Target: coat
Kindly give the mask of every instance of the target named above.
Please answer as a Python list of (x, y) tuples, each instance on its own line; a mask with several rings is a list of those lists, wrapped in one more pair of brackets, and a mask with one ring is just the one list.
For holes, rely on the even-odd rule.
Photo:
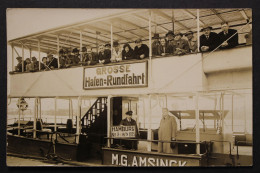
[[(166, 118), (162, 118), (160, 122), (160, 128), (159, 126), (158, 136), (159, 140), (171, 141), (173, 139), (171, 138), (176, 138), (177, 128), (177, 124), (175, 118), (172, 116), (167, 116)], [(173, 153), (173, 151), (171, 147), (170, 148), (170, 143), (163, 142), (159, 142), (158, 145), (158, 152), (171, 153)]]
[(104, 64), (106, 64), (110, 62), (111, 55), (111, 51), (106, 49), (106, 51), (105, 49), (103, 53), (101, 52), (99, 52), (98, 56), (98, 60), (105, 60)]
[(53, 67), (54, 68), (58, 68), (58, 62), (57, 58), (52, 57), (54, 58), (51, 60), (50, 61), (48, 65), (49, 68)]
[(137, 59), (141, 59), (140, 56), (140, 55), (144, 54), (145, 55), (144, 59), (145, 58), (149, 56), (149, 49), (147, 45), (143, 44), (142, 43), (140, 48), (139, 48), (136, 46), (135, 45), (134, 52), (134, 58)]
[(232, 38), (227, 41), (228, 45), (229, 46), (224, 47), (220, 47), (220, 49), (225, 49), (232, 48), (238, 45), (238, 33), (235, 33), (238, 31), (233, 29), (228, 29), (228, 33), (225, 35), (223, 31), (218, 34), (220, 43), (221, 44), (225, 41), (230, 37), (233, 35), (235, 35)]
[(190, 39), (192, 40), (187, 40), (189, 45), (189, 52), (192, 53), (197, 53), (198, 51), (198, 47), (197, 49), (198, 45), (197, 44), (197, 40), (194, 36)]
[(113, 49), (112, 53), (111, 62), (123, 61), (122, 60), (122, 51), (120, 48), (118, 52), (117, 53), (115, 49)]
[(133, 49), (129, 49), (129, 51), (127, 52), (124, 50), (122, 50), (122, 59), (125, 60), (129, 60), (133, 59), (133, 51), (134, 53)]
[(90, 52), (92, 53), (86, 53), (82, 55), (83, 60), (83, 64), (86, 65), (87, 65), (88, 60), (90, 63), (89, 65), (94, 65), (98, 63), (98, 55), (94, 52)]
[(214, 32), (210, 32), (210, 34), (208, 40), (204, 34), (200, 36), (200, 50), (201, 52), (201, 47), (204, 46), (209, 46), (208, 52), (209, 51), (211, 51), (215, 49), (215, 48), (219, 46), (220, 42), (219, 43), (219, 38), (218, 34), (217, 34)]
[(160, 41), (154, 41), (152, 44), (152, 55), (154, 56), (158, 56), (159, 55), (160, 57), (161, 53), (161, 49), (160, 51), (161, 44)]
[(188, 53), (189, 51), (189, 45), (187, 41), (188, 40), (182, 39), (178, 39), (180, 40), (173, 40), (172, 42), (173, 52), (175, 55), (179, 55)]

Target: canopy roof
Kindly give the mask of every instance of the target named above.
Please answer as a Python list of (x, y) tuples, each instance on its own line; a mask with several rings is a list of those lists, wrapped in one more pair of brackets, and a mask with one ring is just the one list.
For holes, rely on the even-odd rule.
[[(59, 37), (60, 48), (80, 48), (80, 31), (82, 34), (82, 46), (96, 47), (98, 45), (111, 41), (111, 23), (113, 26), (113, 40), (117, 40), (121, 43), (132, 42), (139, 37), (144, 40), (149, 39), (149, 17), (151, 11), (152, 17), (151, 23), (152, 27), (152, 34), (159, 33), (162, 38), (170, 30), (179, 31), (183, 33), (189, 30), (196, 31), (197, 29), (197, 22), (196, 18), (197, 13), (197, 9), (126, 9), (126, 13), (117, 14), (100, 18), (93, 19), (56, 28), (33, 34), (7, 41), (12, 45), (21, 48), (23, 43), (26, 48), (37, 51), (38, 49), (38, 42), (40, 39), (40, 51), (46, 53), (51, 51), (52, 52), (57, 53), (57, 44), (58, 42), (57, 37)], [(213, 27), (213, 29), (220, 29), (220, 24), (225, 21), (235, 29), (244, 24), (252, 18), (252, 9), (200, 9), (200, 26), (209, 25)], [(240, 33), (249, 32), (251, 28), (248, 26), (243, 29)]]

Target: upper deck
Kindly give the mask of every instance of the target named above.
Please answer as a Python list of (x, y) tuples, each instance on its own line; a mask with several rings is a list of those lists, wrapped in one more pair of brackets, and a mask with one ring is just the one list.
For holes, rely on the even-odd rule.
[[(176, 56), (170, 55), (166, 56), (154, 57), (150, 48), (149, 58), (142, 60), (123, 61), (118, 63), (111, 63), (104, 65), (80, 66), (72, 67), (65, 69), (53, 69), (49, 71), (15, 73), (9, 74), (10, 82), (10, 97), (45, 97), (68, 96), (86, 96), (129, 95), (152, 94), (160, 94), (216, 90), (252, 88), (252, 45), (243, 46), (241, 45), (236, 48), (205, 53), (199, 53)], [(200, 9), (199, 12), (195, 9), (155, 9), (151, 10), (143, 9), (130, 9), (123, 13), (85, 21), (52, 29), (18, 38), (8, 41), (9, 45), (14, 49), (16, 47), (22, 48), (22, 51), (27, 48), (31, 51), (39, 51), (38, 61), (41, 62), (41, 53), (47, 53), (51, 51), (58, 57), (60, 48), (65, 48), (78, 47), (87, 46), (91, 47), (95, 50), (99, 45), (109, 42), (113, 48), (113, 40), (118, 40), (120, 45), (127, 43), (133, 44), (135, 38), (141, 38), (151, 49), (152, 36), (155, 32), (164, 36), (169, 30), (185, 32), (191, 30), (196, 35), (200, 35), (200, 27), (207, 24), (212, 26), (214, 32), (220, 32), (220, 23), (224, 21), (229, 22), (231, 28), (236, 29), (239, 35), (239, 43), (245, 43), (244, 35), (251, 31), (251, 21), (252, 13), (251, 9)], [(122, 72), (115, 74), (112, 69), (122, 69)], [(133, 81), (130, 83), (121, 83), (126, 78)], [(12, 61), (13, 71), (15, 66), (13, 50)], [(138, 81), (134, 81), (135, 76)]]

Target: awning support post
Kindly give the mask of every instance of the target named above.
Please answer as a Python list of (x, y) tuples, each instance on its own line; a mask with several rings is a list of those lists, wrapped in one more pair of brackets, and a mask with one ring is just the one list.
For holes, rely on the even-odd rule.
[(148, 71), (149, 75), (149, 88), (151, 88), (152, 74), (152, 39), (151, 41), (152, 35), (151, 23), (152, 17), (152, 12), (150, 9), (149, 14), (149, 67)]
[(60, 48), (59, 35), (57, 37), (57, 52), (58, 58), (57, 56), (58, 62), (58, 68), (60, 68), (60, 57), (59, 52)]
[(24, 45), (22, 43), (22, 72), (24, 72), (24, 64), (25, 66), (24, 61)]
[(14, 58), (14, 45), (13, 44), (11, 45), (12, 49), (12, 71), (15, 71)]
[(111, 58), (113, 53), (113, 51), (112, 53), (113, 49), (113, 24), (111, 22)]
[(199, 98), (199, 94), (200, 93), (196, 92), (195, 99), (195, 109), (196, 125), (196, 144), (197, 142), (196, 149), (196, 153), (199, 154), (200, 154), (200, 146), (199, 141), (200, 143), (200, 134), (199, 119), (199, 105), (198, 107), (199, 103), (198, 105)]
[[(82, 52), (82, 31), (80, 29), (80, 52)], [(81, 54), (80, 59), (81, 62), (83, 61), (82, 56)], [(81, 64), (81, 65), (82, 65), (83, 64)]]
[(112, 96), (110, 94), (107, 99), (107, 136), (108, 138), (107, 143), (107, 147), (110, 148), (111, 144), (111, 139), (109, 139), (111, 136), (111, 100)]
[(40, 50), (40, 40), (38, 40), (38, 55), (39, 59), (38, 57), (39, 64), (39, 68), (38, 66), (40, 72), (41, 68), (41, 63)]
[(199, 9), (197, 9), (197, 47), (199, 53), (200, 51), (200, 20)]

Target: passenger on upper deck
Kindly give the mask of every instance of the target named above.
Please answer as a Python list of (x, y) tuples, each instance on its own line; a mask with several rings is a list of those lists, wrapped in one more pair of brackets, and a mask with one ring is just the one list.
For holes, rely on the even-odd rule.
[[(162, 39), (161, 39), (160, 43), (161, 41), (161, 43), (159, 51), (160, 51), (160, 55), (165, 56), (166, 54), (170, 54), (168, 53), (172, 51), (169, 49), (169, 45), (167, 48), (166, 42), (167, 42), (165, 38), (164, 38)], [(171, 45), (170, 48), (172, 49)]]
[(48, 68), (49, 67), (51, 69), (58, 68), (58, 63), (57, 58), (55, 58), (54, 59), (53, 54), (49, 54), (48, 53), (47, 58), (49, 58)]
[(143, 59), (149, 56), (149, 49), (147, 45), (146, 44), (142, 44), (142, 40), (140, 38), (135, 41), (136, 45), (134, 49), (134, 58), (137, 59)]
[[(23, 60), (22, 62), (22, 57), (19, 56), (16, 58), (18, 62), (17, 66), (15, 66), (15, 71), (18, 72), (22, 72), (22, 64)], [(24, 62), (24, 72), (26, 69), (26, 62)]]
[(31, 64), (31, 71), (34, 72), (39, 70), (39, 61), (37, 61), (36, 57), (32, 57)]
[(59, 58), (60, 68), (65, 68), (66, 66), (65, 67), (66, 61), (65, 50), (64, 49), (60, 49), (59, 52)]
[(218, 47), (219, 43), (219, 37), (217, 33), (213, 32), (211, 32), (212, 28), (211, 26), (206, 25), (202, 28), (201, 32), (202, 31), (204, 32), (204, 34), (200, 36), (200, 50), (204, 52), (208, 51), (212, 51), (213, 50), (217, 47)]
[[(221, 32), (218, 34), (220, 41), (221, 46), (220, 49), (225, 49), (232, 48), (238, 45), (238, 34), (237, 30), (231, 29), (229, 29), (229, 27), (228, 22), (222, 22), (221, 24), (222, 32)], [(229, 37), (234, 36), (231, 38)], [(227, 41), (225, 40), (230, 39)]]
[(127, 43), (123, 46), (122, 55), (122, 59), (124, 60), (128, 60), (133, 59), (133, 50), (129, 44)]
[(167, 50), (169, 50), (168, 54), (169, 52), (169, 54), (173, 54), (173, 50), (172, 43), (174, 39), (174, 35), (173, 31), (167, 31), (169, 32), (165, 35), (166, 37), (166, 44)]
[(189, 46), (189, 51), (190, 53), (194, 53), (198, 52), (197, 40), (196, 37), (193, 36), (193, 32), (191, 31), (189, 31), (185, 33), (185, 35), (187, 38), (187, 39)]
[(113, 44), (113, 48), (112, 53), (111, 62), (118, 62), (122, 61), (122, 50), (119, 45), (118, 41), (114, 41)]
[(106, 43), (104, 46), (105, 51), (106, 50), (110, 50), (111, 52), (111, 44), (110, 43)]
[(160, 57), (161, 53), (161, 49), (160, 51), (161, 45), (161, 44), (159, 40), (160, 39), (159, 34), (155, 33), (154, 35), (155, 36), (151, 38), (155, 40), (153, 41), (152, 46), (152, 55), (154, 56), (158, 56), (159, 55)]
[(97, 53), (96, 53), (91, 50), (93, 49), (89, 47), (84, 49), (88, 50), (87, 51), (87, 53), (85, 53), (83, 59), (84, 57), (83, 61), (83, 65), (94, 65), (98, 63), (98, 57)]
[(48, 69), (47, 62), (47, 57), (43, 57), (42, 60), (41, 66), (41, 70), (47, 70)]
[(111, 55), (111, 51), (109, 50), (104, 50), (104, 45), (101, 45), (99, 48), (99, 53), (98, 57), (99, 63), (104, 64), (106, 64), (110, 62)]
[(189, 52), (189, 45), (187, 41), (188, 40), (182, 39), (182, 35), (183, 36), (181, 32), (177, 31), (175, 34), (174, 40), (172, 42), (173, 49), (174, 55), (181, 55), (185, 54)]
[(74, 65), (78, 65), (80, 60), (79, 48), (78, 50), (78, 48), (74, 48), (72, 51), (73, 56), (72, 63)]
[(32, 69), (31, 59), (30, 58), (26, 58), (25, 63), (26, 61), (26, 72), (30, 72)]

